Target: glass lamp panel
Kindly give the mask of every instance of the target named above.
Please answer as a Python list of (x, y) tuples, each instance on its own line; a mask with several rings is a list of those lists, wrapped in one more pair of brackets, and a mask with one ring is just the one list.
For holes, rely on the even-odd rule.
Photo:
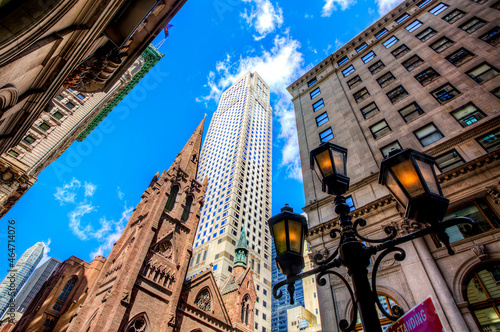
[(345, 157), (344, 153), (339, 151), (333, 150), (331, 150), (332, 152), (333, 157), (335, 166), (335, 170), (337, 174), (346, 175), (345, 164)]
[(476, 310), (475, 309), (474, 313), (480, 325), (483, 329), (483, 331), (498, 331), (499, 328), (500, 330), (500, 319), (496, 313), (493, 307), (492, 307), (484, 309)]
[(290, 246), (290, 250), (300, 254), (301, 253), (302, 233), (302, 224), (298, 222), (293, 220), (289, 220), (288, 222), (289, 236)]
[(406, 204), (407, 206), (409, 200), (399, 186), (394, 178), (394, 176), (390, 171), (387, 176), (386, 185), (391, 192), (401, 204), (406, 207)]
[(437, 195), (441, 195), (437, 181), (437, 179), (434, 174), (433, 170), (432, 165), (420, 160), (416, 159), (415, 159), (418, 166), (421, 172), (428, 187), (430, 192)]
[(500, 297), (500, 284), (499, 286), (496, 279), (495, 281), (495, 275), (498, 279), (499, 265), (494, 265), (478, 272), (478, 275), (482, 282), (487, 292), (491, 298), (496, 298)]
[(396, 177), (410, 196), (412, 198), (416, 197), (424, 193), (424, 189), (421, 182), (419, 177), (410, 159), (402, 162), (391, 167), (392, 171)]
[(315, 156), (315, 159), (318, 167), (323, 177), (326, 177), (333, 174), (335, 172), (334, 171), (329, 151), (325, 150)]
[(469, 303), (472, 304), (487, 300), (488, 299), (481, 285), (476, 277), (474, 276), (469, 283), (467, 287), (467, 298)]
[(282, 220), (277, 223), (273, 225), (273, 232), (277, 255), (284, 253), (287, 249), (286, 241), (286, 237), (285, 220)]

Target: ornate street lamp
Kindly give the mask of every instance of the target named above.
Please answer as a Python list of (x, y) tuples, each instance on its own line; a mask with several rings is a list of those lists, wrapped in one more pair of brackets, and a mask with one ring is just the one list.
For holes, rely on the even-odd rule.
[[(313, 258), (318, 267), (312, 270), (299, 274), (305, 265), (302, 257), (303, 249), (303, 239), (307, 229), (307, 223), (304, 217), (295, 213), (287, 204), (280, 214), (269, 219), (269, 224), (276, 248), (277, 256), (276, 261), (280, 269), (287, 278), (273, 286), (273, 296), (279, 299), (282, 295), (280, 288), (287, 283), (293, 305), (294, 282), (317, 273), (317, 283), (321, 286), (326, 284), (325, 274), (331, 274), (340, 279), (348, 289), (353, 303), (354, 310), (349, 323), (345, 318), (338, 323), (342, 331), (354, 331), (358, 309), (364, 331), (382, 332), (376, 307), (388, 318), (395, 321), (405, 312), (398, 306), (391, 307), (394, 317), (386, 311), (378, 299), (376, 285), (376, 275), (381, 262), (385, 256), (394, 252), (394, 260), (401, 261), (405, 259), (406, 253), (398, 245), (429, 234), (434, 234), (447, 247), (450, 254), (454, 254), (449, 244), (449, 239), (444, 229), (464, 222), (472, 226), (476, 223), (470, 218), (460, 217), (442, 221), (449, 202), (443, 195), (433, 167), (434, 158), (410, 149), (394, 151), (382, 162), (379, 182), (387, 186), (398, 202), (406, 208), (405, 217), (413, 220), (427, 227), (397, 238), (397, 229), (391, 225), (384, 228), (387, 237), (380, 239), (365, 238), (359, 234), (357, 228), (365, 226), (366, 220), (359, 218), (353, 224), (349, 215), (350, 209), (342, 195), (348, 190), (349, 184), (346, 167), (347, 149), (330, 143), (324, 143), (310, 153), (311, 167), (316, 173), (322, 184), (322, 191), (336, 195), (334, 202), (334, 210), (338, 216), (340, 228), (333, 229), (329, 234), (333, 239), (340, 235), (339, 246), (328, 259), (318, 255)], [(373, 266), (371, 286), (368, 277), (368, 269), (371, 257), (380, 251)], [(352, 282), (352, 288), (348, 281), (333, 268), (346, 267)], [(368, 247), (362, 242), (378, 244)]]

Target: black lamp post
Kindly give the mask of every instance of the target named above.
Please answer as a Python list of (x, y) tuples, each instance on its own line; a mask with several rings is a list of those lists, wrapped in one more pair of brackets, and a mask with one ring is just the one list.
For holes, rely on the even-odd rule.
[[(433, 233), (447, 247), (450, 254), (455, 254), (450, 246), (448, 236), (445, 232), (445, 228), (464, 223), (470, 224), (469, 232), (475, 223), (472, 219), (461, 217), (442, 221), (449, 203), (443, 196), (438, 180), (433, 168), (434, 158), (410, 149), (392, 151), (388, 157), (382, 161), (379, 183), (386, 185), (398, 202), (406, 208), (405, 217), (425, 226), (423, 229), (398, 237), (396, 228), (390, 225), (384, 228), (387, 237), (380, 239), (371, 239), (361, 236), (356, 228), (366, 226), (365, 219), (358, 219), (353, 223), (349, 214), (350, 209), (342, 195), (349, 189), (349, 179), (346, 174), (347, 149), (330, 143), (324, 143), (310, 152), (311, 165), (321, 181), (323, 191), (336, 196), (334, 200), (334, 209), (339, 219), (339, 228), (334, 229), (329, 233), (332, 238), (340, 237), (339, 246), (328, 259), (318, 255), (313, 258), (318, 268), (299, 274), (304, 267), (303, 252), (303, 245), (307, 228), (307, 223), (304, 217), (295, 213), (287, 206), (277, 215), (268, 220), (276, 248), (277, 255), (276, 260), (278, 266), (287, 279), (276, 284), (273, 289), (273, 296), (279, 299), (282, 295), (280, 288), (287, 283), (293, 305), (294, 281), (316, 274), (319, 286), (325, 285), (327, 281), (323, 278), (327, 273), (337, 277), (346, 285), (354, 304), (354, 310), (349, 323), (345, 318), (338, 323), (341, 331), (350, 331), (354, 330), (358, 309), (364, 331), (382, 332), (376, 307), (388, 318), (395, 321), (405, 312), (398, 306), (392, 307), (393, 316), (385, 310), (378, 299), (376, 287), (376, 277), (379, 266), (384, 257), (393, 252), (396, 260), (403, 261), (407, 253), (396, 245)], [(346, 268), (352, 281), (352, 288), (347, 280), (333, 269), (342, 266)], [(372, 272), (371, 285), (367, 275), (371, 256), (380, 253), (375, 260)], [(361, 241), (378, 244), (368, 247)]]

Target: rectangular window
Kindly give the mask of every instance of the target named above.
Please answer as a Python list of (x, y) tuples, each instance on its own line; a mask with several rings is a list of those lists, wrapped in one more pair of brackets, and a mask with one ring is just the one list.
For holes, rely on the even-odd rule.
[(52, 116), (57, 119), (60, 120), (63, 116), (63, 114), (58, 111), (57, 111), (53, 113), (52, 112)]
[(391, 53), (397, 60), (406, 54), (410, 51), (410, 48), (409, 48), (404, 44), (397, 48), (393, 51)]
[(488, 133), (487, 134), (480, 137), (476, 138), (477, 142), (488, 152), (491, 152), (497, 150), (500, 146), (500, 128), (498, 128)]
[(404, 14), (398, 17), (395, 21), (397, 24), (400, 24), (408, 19), (411, 16), (407, 13), (404, 13)]
[(451, 112), (451, 115), (463, 126), (461, 127), (466, 127), (473, 124), (487, 116), (478, 108), (478, 107), (471, 102)]
[(30, 135), (28, 135), (24, 137), (22, 141), (26, 144), (29, 145), (30, 145), (37, 140)]
[(434, 15), (438, 15), (439, 14), (445, 10), (449, 7), (448, 5), (442, 2), (436, 6), (432, 8), (429, 12)]
[[(494, 3), (489, 7), (499, 10), (500, 10), (500, 1), (498, 1)], [(480, 3), (482, 3), (486, 1), (487, 0), (485, 0)]]
[(317, 88), (310, 93), (311, 100), (312, 99), (313, 99), (317, 96), (321, 94), (320, 88), (319, 87)]
[(391, 130), (386, 121), (384, 120), (383, 120), (379, 122), (371, 126), (370, 125), (370, 130), (374, 138), (377, 139), (383, 136), (391, 131)]
[(84, 100), (85, 99), (85, 95), (84, 97), (83, 95), (79, 93), (78, 95), (77, 93), (77, 97), (81, 100)]
[(379, 112), (379, 110), (375, 102), (372, 102), (366, 106), (362, 108), (361, 107), (361, 112), (365, 120), (373, 116)]
[(69, 109), (71, 109), (75, 107), (75, 105), (73, 103), (69, 102), (68, 102), (64, 105)]
[(404, 89), (405, 88), (401, 85), (387, 93), (387, 96), (393, 104), (404, 98), (408, 95), (408, 92)]
[(364, 88), (353, 94), (354, 100), (355, 98), (356, 103), (359, 103), (370, 96), (370, 95), (367, 89), (365, 88)]
[(321, 142), (326, 142), (333, 138), (334, 136), (331, 128), (329, 128), (319, 134)]
[(455, 66), (458, 67), (471, 59), (476, 55), (464, 48), (462, 48), (457, 51), (449, 55), (446, 59), (447, 60)]
[(423, 8), (429, 4), (432, 0), (423, 0), (417, 4), (418, 7)]
[(434, 36), (437, 32), (433, 28), (429, 27), (427, 28), (415, 36), (419, 39), (419, 40), (423, 42), (429, 39)]
[(426, 86), (427, 85), (440, 77), (440, 74), (435, 71), (432, 67), (430, 67), (416, 75), (415, 78), (422, 86)]
[(351, 89), (355, 87), (361, 83), (362, 81), (358, 74), (355, 77), (348, 81), (347, 80), (347, 84), (349, 88), (350, 89)]
[(429, 124), (421, 128), (414, 132), (415, 135), (424, 147), (429, 145), (439, 140), (444, 137), (443, 135), (433, 123), (429, 123)]
[(376, 74), (377, 73), (385, 67), (384, 63), (380, 60), (379, 60), (371, 66), (370, 65), (369, 69), (372, 75)]
[(12, 149), (11, 148), (8, 152), (8, 154), (9, 154), (14, 157), (18, 157), (19, 155), (19, 153)]
[(62, 95), (58, 94), (60, 95), (58, 95), (54, 98), (57, 98), (55, 99), (59, 101), (63, 99)]
[(362, 57), (362, 60), (365, 64), (372, 60), (376, 55), (373, 51), (370, 51), (370, 52), (366, 54), (366, 55)]
[(494, 90), (490, 91), (490, 92), (498, 98), (500, 99), (500, 87), (495, 88)]
[(315, 77), (309, 81), (308, 81), (307, 85), (308, 83), (308, 87), (309, 87), (315, 84), (317, 81), (316, 77)]
[(447, 152), (435, 158), (436, 164), (439, 170), (443, 173), (449, 170), (459, 166), (465, 163), (465, 162), (458, 152), (454, 149), (452, 150)]
[(329, 120), (328, 115), (326, 112), (317, 117), (316, 118), (317, 125), (318, 127), (325, 123)]
[(385, 28), (381, 30), (375, 34), (375, 38), (378, 39), (379, 39), (387, 33), (389, 31)]
[(45, 122), (43, 122), (38, 126), (41, 130), (45, 132), (49, 129), (50, 129), (50, 125), (48, 124), (44, 121)]
[(447, 15), (443, 17), (444, 18), (442, 19), (451, 24), (455, 22), (465, 15), (466, 13), (463, 11), (459, 9), (455, 9)]
[(480, 37), (480, 39), (494, 46), (496, 46), (500, 41), (500, 28), (497, 26)]
[(383, 45), (386, 47), (384, 48), (389, 48), (395, 44), (397, 41), (398, 43), (398, 38), (394, 36), (391, 37), (384, 42)]
[(355, 70), (355, 69), (351, 64), (349, 67), (342, 71), (343, 76), (346, 77), (353, 73)]
[(498, 70), (487, 63), (484, 63), (467, 72), (465, 73), (471, 78), (478, 83), (482, 83), (498, 75)]
[(460, 94), (460, 93), (461, 92), (454, 88), (451, 84), (448, 83), (437, 89), (432, 92), (431, 93), (438, 102), (442, 104), (452, 99)]
[(411, 71), (419, 66), (424, 62), (418, 55), (415, 55), (410, 58), (402, 63), (403, 66), (409, 71)]
[(418, 20), (416, 20), (411, 23), (405, 28), (407, 31), (411, 33), (412, 32), (419, 28), (421, 25), (422, 27), (422, 22)]
[(470, 34), (471, 33), (477, 30), (486, 24), (487, 22), (479, 18), (475, 17), (472, 18), (464, 24), (460, 26), (460, 28)]
[(385, 146), (380, 149), (381, 152), (384, 157), (387, 157), (390, 151), (398, 149), (403, 149), (398, 141), (395, 141)]
[(419, 105), (415, 102), (414, 102), (397, 111), (399, 112), (399, 113), (405, 121), (405, 122), (409, 122), (423, 114), (424, 114), (424, 112)]
[(443, 37), (441, 38), (429, 46), (435, 51), (435, 52), (440, 53), (442, 52), (454, 44), (454, 41), (453, 41), (446, 37)]
[(383, 88), (395, 81), (395, 78), (391, 72), (389, 72), (385, 74), (377, 79), (377, 81), (381, 88)]
[(315, 112), (320, 109), (324, 107), (325, 106), (324, 103), (323, 99), (320, 100), (313, 104), (313, 106), (314, 112)]
[(341, 66), (348, 61), (348, 56), (344, 56), (344, 57), (337, 61), (338, 66)]
[(367, 44), (365, 42), (363, 43), (356, 48), (356, 52), (359, 53), (366, 48), (367, 48)]

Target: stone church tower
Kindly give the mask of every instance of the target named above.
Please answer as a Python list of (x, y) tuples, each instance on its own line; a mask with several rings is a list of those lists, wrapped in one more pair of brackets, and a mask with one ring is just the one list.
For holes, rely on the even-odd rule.
[(203, 120), (168, 170), (154, 176), (149, 186), (144, 192), (122, 235), (113, 248), (95, 284), (90, 290), (86, 301), (74, 317), (67, 331), (71, 332), (114, 331), (176, 331), (176, 312), (180, 301), (189, 262), (192, 255), (192, 245), (197, 226), (206, 188), (206, 181), (202, 184), (196, 180), (204, 122)]

